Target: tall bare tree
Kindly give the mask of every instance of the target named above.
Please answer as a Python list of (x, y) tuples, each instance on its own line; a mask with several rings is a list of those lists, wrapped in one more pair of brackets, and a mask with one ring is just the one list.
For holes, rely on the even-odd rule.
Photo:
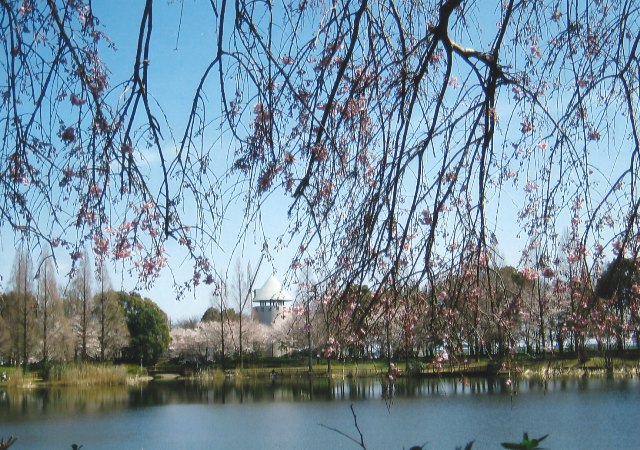
[(11, 336), (9, 331), (9, 327), (7, 323), (5, 318), (8, 312), (7, 303), (6, 305), (7, 298), (4, 293), (0, 293), (0, 357), (3, 361), (8, 361), (11, 363), (13, 362), (11, 356)]
[(89, 256), (86, 252), (78, 258), (78, 262), (75, 274), (71, 282), (68, 294), (68, 304), (69, 316), (72, 322), (76, 339), (76, 357), (82, 360), (86, 360), (89, 354), (89, 344), (94, 331), (94, 325), (92, 317), (93, 287), (93, 274), (91, 262)]
[(57, 360), (65, 360), (71, 357), (72, 343), (70, 325), (65, 313), (58, 286), (55, 267), (51, 255), (45, 255), (39, 263), (36, 275), (38, 282), (37, 292), (39, 323), (41, 327), (42, 339), (41, 359), (45, 363), (52, 359)]
[[(110, 283), (103, 259), (100, 259), (98, 263), (98, 270), (99, 292), (95, 302), (96, 313), (99, 325), (99, 335), (100, 357), (101, 362), (105, 360), (106, 336), (107, 308), (106, 308), (108, 300), (106, 293), (111, 290)], [(124, 320), (124, 313), (122, 317)]]
[[(212, 325), (207, 327), (207, 335), (212, 337), (212, 342), (219, 342), (220, 354), (220, 363), (223, 368), (225, 367), (226, 347), (228, 343), (228, 337), (232, 339), (231, 330), (231, 325), (229, 321), (229, 312), (227, 308), (229, 300), (230, 290), (231, 284), (221, 283), (221, 285), (211, 292), (211, 302), (212, 306), (207, 309), (203, 315), (202, 322), (210, 323)], [(215, 326), (219, 321), (219, 327)], [(211, 347), (218, 347), (216, 344)], [(213, 306), (216, 302), (218, 306)]]
[(32, 264), (27, 251), (22, 247), (16, 255), (13, 267), (13, 281), (14, 285), (13, 294), (14, 292), (13, 301), (17, 303), (17, 330), (20, 332), (13, 335), (19, 350), (20, 361), (25, 369), (29, 363), (31, 356), (37, 345), (37, 333), (36, 320), (37, 302), (33, 290), (33, 273)]
[(242, 266), (240, 260), (236, 261), (234, 276), (234, 283), (238, 298), (238, 340), (240, 364), (240, 368), (244, 369), (244, 354), (245, 348), (244, 343), (246, 340), (244, 325), (246, 325), (244, 321), (248, 309), (250, 314), (254, 288), (258, 272), (262, 262), (261, 258), (256, 269), (252, 270), (251, 262), (247, 262), (246, 270), (243, 272)]
[(107, 290), (99, 292), (95, 297), (93, 304), (93, 315), (97, 320), (99, 327), (98, 335), (99, 357), (101, 361), (111, 360), (117, 357), (121, 354), (121, 350), (128, 346), (130, 342), (130, 336), (124, 311), (118, 300), (118, 294), (112, 290)]
[(2, 330), (0, 332), (0, 349), (3, 355), (3, 359), (7, 360), (12, 364), (19, 364), (22, 356), (21, 347), (20, 306), (20, 296), (14, 291), (3, 293), (0, 298), (0, 310)]
[(104, 259), (98, 260), (98, 267), (97, 280), (99, 284), (98, 291), (92, 301), (90, 314), (94, 321), (97, 329), (97, 337), (99, 349), (99, 357), (101, 361), (105, 361), (119, 355), (119, 351), (124, 348), (129, 344), (130, 336), (124, 311), (118, 300), (118, 294), (113, 291)]

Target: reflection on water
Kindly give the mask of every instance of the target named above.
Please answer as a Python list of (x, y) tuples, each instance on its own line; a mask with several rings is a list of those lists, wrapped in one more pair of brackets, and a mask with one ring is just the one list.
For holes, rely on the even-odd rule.
[(56, 387), (30, 389), (12, 388), (4, 390), (0, 387), (0, 421), (18, 420), (26, 420), (53, 413), (62, 415), (67, 414), (90, 414), (128, 408), (130, 404), (129, 392), (127, 388), (122, 386), (114, 387), (99, 387), (78, 388)]
[[(474, 378), (464, 377), (453, 379), (400, 379), (391, 385), (380, 379), (354, 379), (334, 380), (321, 378), (264, 380), (260, 379), (238, 380), (226, 380), (220, 383), (200, 383), (189, 381), (172, 381), (152, 382), (135, 386), (93, 387), (56, 387), (29, 389), (9, 388), (0, 390), (0, 421), (21, 420), (42, 416), (54, 411), (56, 415), (90, 414), (124, 409), (175, 404), (227, 404), (275, 402), (311, 402), (342, 401), (351, 402), (376, 399), (393, 399), (438, 396), (516, 395), (531, 392), (581, 391), (600, 388), (606, 381), (602, 379), (574, 378), (546, 380), (540, 379), (526, 379), (513, 383), (504, 378)], [(626, 390), (632, 385), (637, 386), (638, 380), (616, 380), (616, 390)]]
[(401, 379), (391, 386), (380, 379), (282, 379), (273, 380), (229, 380), (216, 384), (169, 381), (126, 387), (94, 388), (0, 389), (0, 436), (18, 435), (17, 450), (63, 449), (76, 442), (91, 450), (111, 450), (115, 448), (164, 450), (213, 448), (277, 450), (286, 449), (322, 450), (355, 448), (354, 443), (334, 429), (357, 437), (350, 406), (353, 406), (369, 449), (399, 449), (427, 443), (427, 449), (453, 449), (474, 439), (474, 450), (494, 449), (506, 439), (517, 441), (525, 431), (534, 436), (549, 434), (545, 447), (557, 450), (570, 448), (636, 450), (640, 439), (639, 379), (572, 378), (548, 380), (527, 379), (509, 383), (505, 378)]

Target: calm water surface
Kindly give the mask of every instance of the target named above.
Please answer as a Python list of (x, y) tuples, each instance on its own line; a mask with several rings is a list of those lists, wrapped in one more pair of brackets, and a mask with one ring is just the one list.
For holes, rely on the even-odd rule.
[(346, 436), (360, 440), (350, 408), (352, 404), (367, 449), (401, 449), (426, 444), (425, 449), (454, 449), (474, 439), (474, 449), (499, 449), (502, 441), (519, 441), (525, 430), (535, 437), (549, 433), (545, 447), (551, 449), (640, 449), (640, 381), (636, 379), (612, 379), (596, 378), (543, 381), (524, 380), (515, 384), (516, 392), (501, 379), (403, 380), (390, 387), (377, 380), (320, 380), (292, 382), (284, 380), (206, 385), (177, 382), (159, 382), (131, 388), (87, 389), (58, 388), (25, 390), (0, 388), (0, 438), (15, 435), (19, 439), (10, 450), (70, 449), (71, 443), (83, 444), (83, 450), (122, 449), (265, 449), (356, 449), (361, 448)]

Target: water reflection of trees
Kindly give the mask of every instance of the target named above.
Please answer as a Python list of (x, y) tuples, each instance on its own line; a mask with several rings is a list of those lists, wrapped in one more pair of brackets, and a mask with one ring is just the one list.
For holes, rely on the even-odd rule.
[(438, 396), (479, 395), (510, 395), (515, 392), (519, 393), (554, 390), (576, 389), (585, 389), (583, 382), (578, 379), (572, 380), (554, 380), (551, 385), (549, 381), (524, 379), (511, 382), (504, 378), (459, 378), (413, 379), (400, 379), (391, 384), (382, 379), (349, 379), (339, 380), (306, 378), (270, 380), (257, 379), (247, 380), (226, 380), (221, 383), (166, 383), (151, 385), (146, 389), (140, 391), (140, 397), (135, 399), (137, 404), (146, 405), (173, 403), (221, 403), (297, 402), (316, 401), (342, 401), (381, 400), (393, 397), (404, 398)]
[(0, 421), (21, 420), (39, 415), (53, 414), (57, 416), (106, 412), (120, 409), (177, 404), (226, 404), (292, 402), (315, 402), (336, 401), (353, 402), (369, 400), (388, 400), (392, 398), (411, 398), (437, 396), (477, 396), (521, 394), (531, 392), (544, 394), (548, 392), (574, 390), (582, 391), (605, 386), (606, 380), (602, 379), (563, 378), (550, 380), (538, 379), (517, 379), (510, 382), (504, 378), (479, 378), (459, 377), (448, 379), (400, 379), (391, 384), (381, 379), (353, 379), (335, 380), (323, 378), (229, 380), (217, 383), (201, 383), (181, 381), (160, 382), (128, 387), (97, 387), (85, 388), (57, 387), (33, 389), (8, 388), (0, 391)]
[(10, 388), (6, 390), (0, 390), (0, 422), (25, 419), (54, 412), (57, 416), (79, 414), (89, 414), (110, 411), (117, 409), (126, 409), (129, 405), (129, 392), (126, 387), (119, 386), (115, 387), (92, 387), (83, 388), (55, 387), (31, 389)]

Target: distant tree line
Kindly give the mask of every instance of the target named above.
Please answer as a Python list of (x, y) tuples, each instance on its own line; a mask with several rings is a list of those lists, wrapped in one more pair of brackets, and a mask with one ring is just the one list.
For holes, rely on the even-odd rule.
[[(169, 348), (169, 357), (184, 363), (217, 363), (224, 365), (232, 359), (237, 367), (243, 367), (245, 358), (249, 358), (278, 356), (298, 351), (300, 347), (298, 336), (299, 332), (295, 314), (292, 308), (285, 307), (276, 322), (272, 324), (262, 324), (253, 318), (246, 303), (239, 311), (225, 305), (231, 298), (223, 297), (218, 306), (210, 306), (201, 317), (181, 321), (171, 328), (171, 342)], [(245, 292), (241, 288), (236, 291)]]
[(134, 293), (117, 292), (112, 289), (107, 272), (100, 263), (96, 264), (98, 270), (93, 270), (90, 261), (84, 256), (78, 258), (77, 268), (66, 286), (59, 285), (52, 257), (46, 256), (34, 262), (26, 252), (18, 252), (14, 264), (8, 291), (0, 293), (0, 363), (27, 366), (34, 363), (46, 364), (56, 362), (83, 361), (131, 361), (149, 364), (155, 362), (166, 349), (169, 342), (169, 328), (167, 316), (155, 303)]
[(239, 368), (247, 358), (278, 356), (298, 350), (299, 346), (295, 338), (297, 329), (294, 314), (287, 314), (283, 320), (270, 325), (264, 325), (246, 315), (242, 319), (242, 332), (240, 326), (240, 315), (232, 308), (224, 309), (222, 313), (216, 307), (210, 307), (205, 313), (201, 319), (196, 318), (183, 321), (171, 328), (171, 342), (169, 348), (169, 356), (182, 363), (205, 363), (228, 364), (232, 359)]
[(308, 329), (312, 335), (313, 351), (328, 356), (350, 358), (384, 357), (395, 360), (444, 355), (448, 357), (489, 356), (505, 357), (516, 352), (526, 352), (532, 354), (574, 352), (582, 352), (589, 347), (602, 351), (621, 351), (631, 347), (640, 348), (640, 266), (633, 260), (620, 255), (604, 267), (598, 279), (593, 279), (574, 262), (566, 261), (541, 271), (526, 267), (519, 270), (511, 266), (493, 267), (462, 262), (462, 271), (453, 270), (441, 277), (432, 286), (372, 291), (365, 285), (354, 285), (347, 292), (336, 294), (321, 284), (308, 283), (294, 309), (300, 329)]
[(595, 280), (579, 262), (570, 258), (538, 270), (526, 266), (520, 269), (509, 266), (478, 265), (470, 258), (463, 262), (461, 271), (452, 270), (445, 273), (432, 285), (373, 291), (366, 285), (353, 285), (345, 292), (332, 290), (329, 284), (312, 280), (308, 277), (299, 282), (296, 303), (286, 311), (285, 320), (270, 325), (262, 325), (245, 317), (244, 330), (240, 331), (241, 315), (223, 301), (207, 309), (201, 318), (182, 322), (172, 329), (171, 356), (187, 361), (212, 362), (231, 356), (240, 357), (242, 347), (247, 354), (269, 356), (274, 346), (280, 354), (308, 355), (312, 358), (345, 359), (384, 358), (393, 361), (433, 358), (438, 364), (449, 358), (507, 357), (518, 352), (533, 354), (574, 352), (581, 353), (590, 348), (604, 352), (640, 347), (640, 268), (636, 262), (620, 254), (602, 268)]

